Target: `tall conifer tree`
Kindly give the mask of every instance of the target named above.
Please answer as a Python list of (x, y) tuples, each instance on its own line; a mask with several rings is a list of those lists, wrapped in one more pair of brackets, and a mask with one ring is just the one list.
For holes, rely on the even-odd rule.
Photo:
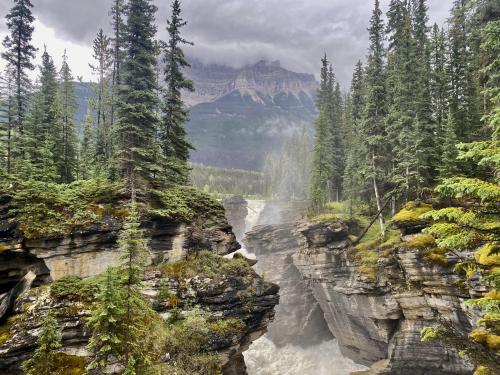
[(90, 64), (91, 69), (98, 78), (96, 89), (96, 96), (94, 105), (96, 114), (96, 159), (103, 164), (110, 160), (112, 152), (111, 133), (111, 101), (110, 90), (112, 74), (113, 58), (113, 51), (110, 46), (110, 39), (104, 33), (101, 28), (93, 42), (93, 57), (95, 61), (95, 65)]
[(193, 82), (187, 79), (183, 73), (183, 69), (190, 67), (181, 47), (183, 45), (190, 45), (192, 44), (181, 37), (181, 28), (185, 26), (186, 22), (181, 18), (181, 5), (179, 0), (174, 0), (172, 4), (172, 12), (167, 28), (169, 39), (166, 45), (164, 58), (165, 68), (165, 79), (166, 87), (164, 92), (163, 115), (160, 131), (160, 139), (164, 155), (167, 161), (167, 179), (173, 182), (184, 184), (188, 182), (189, 169), (187, 164), (189, 159), (189, 154), (193, 147), (187, 139), (186, 134), (185, 125), (188, 119), (188, 112), (182, 100), (181, 93), (182, 90), (194, 91)]
[[(372, 185), (378, 210), (382, 210), (383, 185), (385, 178), (386, 162), (384, 159), (386, 141), (385, 123), (386, 107), (386, 82), (384, 65), (384, 61), (386, 53), (384, 46), (384, 26), (379, 0), (375, 0), (374, 10), (370, 20), (369, 35), (370, 43), (366, 76), (367, 97), (363, 122), (363, 133), (368, 146), (370, 171), (369, 176), (372, 182)], [(379, 217), (381, 234), (385, 235), (385, 226), (382, 213)]]
[(77, 110), (77, 106), (74, 89), (73, 77), (67, 61), (66, 51), (63, 56), (63, 60), (60, 72), (59, 102), (61, 114), (61, 131), (59, 148), (60, 162), (59, 166), (61, 182), (66, 183), (72, 182), (75, 178), (77, 163), (77, 144), (75, 126), (75, 121), (74, 117)]
[(32, 36), (34, 29), (32, 25), (34, 19), (31, 9), (33, 6), (30, 0), (14, 0), (14, 5), (6, 16), (7, 22), (7, 26), (11, 34), (5, 38), (3, 42), (4, 52), (1, 53), (2, 57), (12, 69), (13, 76), (15, 84), (15, 98), (16, 102), (15, 115), (16, 130), (22, 135), (23, 131), (23, 124), (28, 104), (28, 95), (31, 83), (27, 72), (34, 69), (33, 60), (35, 57), (36, 49), (32, 44)]
[(154, 39), (156, 32), (156, 27), (154, 23), (156, 9), (151, 0), (130, 0), (128, 6), (126, 31), (124, 37), (126, 57), (123, 63), (120, 75), (120, 96), (118, 104), (119, 116), (116, 126), (117, 148), (116, 158), (119, 162), (121, 174), (127, 181), (129, 188), (140, 188), (152, 183), (159, 172), (155, 158), (155, 137), (158, 124), (158, 118), (157, 114), (158, 102), (156, 94), (155, 60), (155, 48)]

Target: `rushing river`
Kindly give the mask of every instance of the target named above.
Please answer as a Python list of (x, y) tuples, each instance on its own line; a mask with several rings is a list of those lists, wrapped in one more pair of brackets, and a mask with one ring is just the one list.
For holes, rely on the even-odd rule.
[[(336, 340), (332, 340), (304, 348), (300, 346), (291, 345), (287, 345), (283, 347), (278, 347), (269, 339), (265, 335), (252, 344), (250, 348), (244, 353), (245, 361), (247, 365), (249, 375), (348, 375), (354, 371), (366, 370), (366, 368), (356, 364), (349, 359), (342, 356)], [(248, 215), (246, 221), (246, 231), (250, 230), (259, 222), (259, 216), (265, 205), (265, 201), (248, 201)], [(250, 258), (255, 258), (254, 254), (247, 252), (244, 248), (239, 251)], [(285, 318), (277, 315), (275, 320)]]

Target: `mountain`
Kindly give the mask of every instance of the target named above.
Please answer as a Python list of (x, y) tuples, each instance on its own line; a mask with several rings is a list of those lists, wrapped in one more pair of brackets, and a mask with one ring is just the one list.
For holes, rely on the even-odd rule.
[(267, 155), (280, 149), (285, 138), (292, 134), (294, 130), (300, 131), (304, 127), (311, 129), (316, 113), (314, 98), (318, 84), (313, 75), (292, 72), (282, 67), (279, 62), (260, 61), (255, 64), (237, 68), (214, 64), (205, 65), (196, 59), (192, 64), (192, 68), (186, 72), (187, 76), (194, 81), (196, 92), (184, 94), (185, 101), (190, 107), (190, 120), (187, 126), (189, 137), (196, 149), (192, 154), (192, 162), (219, 167), (260, 170)]
[[(318, 84), (313, 75), (292, 72), (282, 67), (278, 61), (272, 62), (260, 61), (254, 64), (238, 68), (214, 64), (204, 64), (197, 60), (191, 60), (192, 66), (185, 74), (194, 81), (195, 93), (186, 92), (182, 94), (190, 110), (190, 120), (187, 125), (189, 137), (196, 149), (192, 154), (193, 163), (225, 168), (261, 170), (265, 159), (269, 153), (279, 151), (285, 139), (295, 131), (301, 131), (305, 126), (312, 134), (312, 124), (316, 115), (314, 100)], [(84, 118), (87, 112), (89, 101), (93, 94), (92, 84), (88, 83), (75, 82), (75, 92), (79, 106), (76, 118), (79, 124), (77, 133), (82, 134)]]

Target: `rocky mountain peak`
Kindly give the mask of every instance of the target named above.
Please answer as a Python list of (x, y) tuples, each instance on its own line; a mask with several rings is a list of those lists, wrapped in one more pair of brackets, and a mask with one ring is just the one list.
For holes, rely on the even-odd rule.
[(185, 73), (195, 84), (195, 93), (184, 92), (184, 97), (189, 106), (215, 101), (229, 94), (237, 92), (255, 99), (264, 96), (274, 97), (279, 94), (305, 95), (312, 98), (318, 85), (313, 74), (296, 73), (282, 67), (279, 60), (273, 61), (261, 60), (256, 63), (237, 68), (218, 64), (205, 64), (198, 60), (192, 60), (192, 68)]

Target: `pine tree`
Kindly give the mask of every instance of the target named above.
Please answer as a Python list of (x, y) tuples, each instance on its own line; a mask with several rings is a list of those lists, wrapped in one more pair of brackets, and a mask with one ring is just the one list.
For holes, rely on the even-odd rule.
[(319, 111), (319, 115), (315, 123), (315, 138), (311, 171), (311, 177), (310, 194), (312, 210), (316, 212), (321, 210), (331, 197), (331, 185), (334, 168), (333, 160), (334, 142), (332, 131), (333, 126), (332, 124), (334, 115), (333, 98), (333, 75), (330, 70), (329, 63), (326, 54), (321, 61), (322, 62), (320, 86), (318, 90), (317, 99), (317, 106)]
[(182, 38), (180, 31), (187, 23), (181, 17), (181, 8), (179, 0), (174, 0), (172, 4), (172, 11), (171, 18), (168, 22), (168, 29), (169, 39), (166, 45), (164, 58), (165, 68), (165, 79), (166, 87), (164, 95), (163, 112), (163, 116), (160, 131), (160, 137), (163, 153), (167, 161), (167, 179), (173, 182), (184, 184), (188, 183), (189, 170), (188, 166), (189, 154), (193, 147), (186, 138), (185, 124), (188, 119), (188, 113), (182, 100), (181, 93), (182, 90), (194, 91), (193, 82), (185, 78), (182, 70), (190, 66), (184, 55), (181, 45), (193, 45), (191, 43)]
[(436, 133), (438, 138), (443, 137), (444, 128), (446, 123), (447, 97), (448, 84), (446, 72), (446, 38), (444, 30), (440, 30), (437, 24), (434, 24), (432, 32), (431, 43), (431, 84), (431, 97), (433, 120), (436, 125)]
[(14, 111), (15, 107), (14, 92), (14, 74), (12, 68), (7, 67), (1, 77), (0, 84), (0, 142), (1, 148), (5, 152), (0, 156), (2, 159), (1, 167), (4, 174), (10, 174), (12, 170), (13, 148), (13, 132), (15, 127), (14, 120)]
[(93, 107), (95, 108), (96, 116), (96, 160), (103, 164), (110, 160), (112, 155), (111, 132), (111, 111), (110, 80), (112, 74), (113, 58), (113, 52), (110, 46), (110, 39), (104, 33), (101, 28), (93, 42), (93, 58), (96, 62), (96, 65), (89, 64), (94, 74), (99, 78), (96, 87), (96, 96)]
[(96, 143), (94, 128), (93, 117), (91, 113), (88, 113), (85, 118), (84, 128), (83, 135), (79, 149), (79, 179), (88, 179), (93, 178), (95, 174), (93, 170), (96, 165)]
[(365, 189), (364, 169), (366, 169), (367, 154), (363, 135), (361, 125), (362, 118), (365, 105), (365, 98), (364, 75), (362, 63), (359, 60), (356, 65), (351, 84), (350, 94), (346, 111), (348, 115), (347, 127), (346, 162), (343, 181), (343, 186), (345, 197), (349, 201), (350, 213), (352, 217), (354, 204), (360, 201)]
[(22, 136), (24, 119), (28, 104), (28, 95), (31, 86), (28, 71), (33, 70), (34, 66), (32, 62), (35, 57), (36, 49), (31, 43), (34, 28), (32, 24), (34, 20), (31, 9), (33, 6), (29, 0), (14, 0), (14, 5), (6, 16), (7, 22), (7, 26), (10, 31), (10, 35), (5, 38), (3, 42), (4, 52), (1, 53), (2, 57), (12, 69), (15, 88), (15, 119), (16, 129)]
[[(386, 88), (384, 62), (385, 55), (384, 42), (384, 25), (382, 20), (379, 0), (375, 0), (375, 7), (370, 22), (369, 35), (370, 43), (366, 73), (366, 78), (367, 96), (363, 124), (363, 132), (368, 149), (370, 170), (369, 177), (371, 179), (378, 211), (382, 209), (383, 183), (385, 179), (385, 161), (382, 156), (386, 153), (385, 147), (386, 141), (386, 134), (384, 125), (386, 112)], [(385, 235), (385, 226), (382, 213), (379, 217), (381, 234)]]
[(112, 126), (115, 124), (117, 102), (119, 94), (119, 86), (121, 83), (121, 73), (124, 56), (125, 40), (124, 42), (125, 27), (124, 18), (126, 9), (125, 0), (113, 0), (111, 11), (113, 35), (112, 41), (113, 43), (113, 66), (111, 92), (111, 105), (110, 122)]
[(151, 307), (144, 300), (140, 292), (144, 267), (150, 256), (147, 243), (144, 237), (144, 232), (140, 228), (140, 217), (135, 199), (135, 193), (133, 190), (132, 195), (132, 200), (129, 210), (129, 215), (118, 240), (122, 254), (121, 260), (123, 265), (121, 271), (123, 279), (123, 294), (121, 298), (124, 310), (122, 321), (124, 331), (122, 344), (123, 352), (123, 364), (127, 366), (132, 363), (134, 365), (127, 371), (135, 370), (143, 364), (148, 363), (151, 353), (144, 349), (152, 339), (150, 329), (153, 321), (152, 317), (155, 314)]
[(123, 322), (125, 315), (125, 309), (123, 297), (123, 290), (115, 270), (108, 268), (106, 272), (106, 277), (102, 287), (97, 298), (97, 308), (92, 311), (92, 314), (88, 321), (88, 326), (91, 331), (91, 337), (87, 346), (91, 360), (87, 368), (88, 373), (104, 374), (108, 373), (109, 360), (113, 357), (118, 359), (122, 356), (124, 347), (123, 342), (124, 331)]
[(438, 168), (439, 174), (440, 179), (450, 178), (459, 174), (459, 170), (457, 161), (458, 153), (457, 147), (458, 141), (455, 132), (455, 124), (451, 110), (448, 114), (447, 120), (442, 141), (442, 152), (440, 164)]
[(75, 178), (77, 163), (77, 146), (74, 117), (77, 109), (77, 105), (74, 91), (73, 78), (71, 71), (67, 62), (67, 56), (64, 52), (62, 66), (60, 72), (59, 102), (61, 113), (61, 130), (59, 150), (60, 160), (59, 169), (61, 182), (66, 183), (72, 182)]
[(148, 0), (130, 0), (128, 4), (128, 16), (124, 40), (126, 48), (126, 57), (123, 63), (120, 75), (121, 84), (119, 92), (120, 96), (118, 104), (118, 119), (115, 129), (117, 148), (116, 157), (119, 162), (121, 174), (127, 181), (129, 188), (135, 187), (140, 188), (152, 183), (159, 171), (155, 159), (155, 138), (158, 122), (156, 111), (158, 104), (156, 94), (155, 67), (155, 45), (153, 39), (156, 33), (154, 22), (156, 7)]
[(449, 32), (450, 45), (448, 71), (450, 86), (449, 104), (455, 123), (456, 128), (455, 130), (457, 137), (460, 142), (469, 142), (475, 140), (480, 134), (480, 126), (478, 111), (476, 105), (477, 94), (472, 72), (473, 65), (469, 42), (469, 34), (467, 26), (467, 6), (464, 0), (455, 0), (453, 5), (451, 22)]
[(58, 328), (57, 322), (52, 314), (48, 314), (44, 320), (41, 329), (41, 331), (37, 340), (37, 348), (31, 358), (22, 363), (22, 368), (26, 375), (51, 375), (55, 374), (57, 361), (55, 360), (56, 352), (61, 346), (61, 334)]

